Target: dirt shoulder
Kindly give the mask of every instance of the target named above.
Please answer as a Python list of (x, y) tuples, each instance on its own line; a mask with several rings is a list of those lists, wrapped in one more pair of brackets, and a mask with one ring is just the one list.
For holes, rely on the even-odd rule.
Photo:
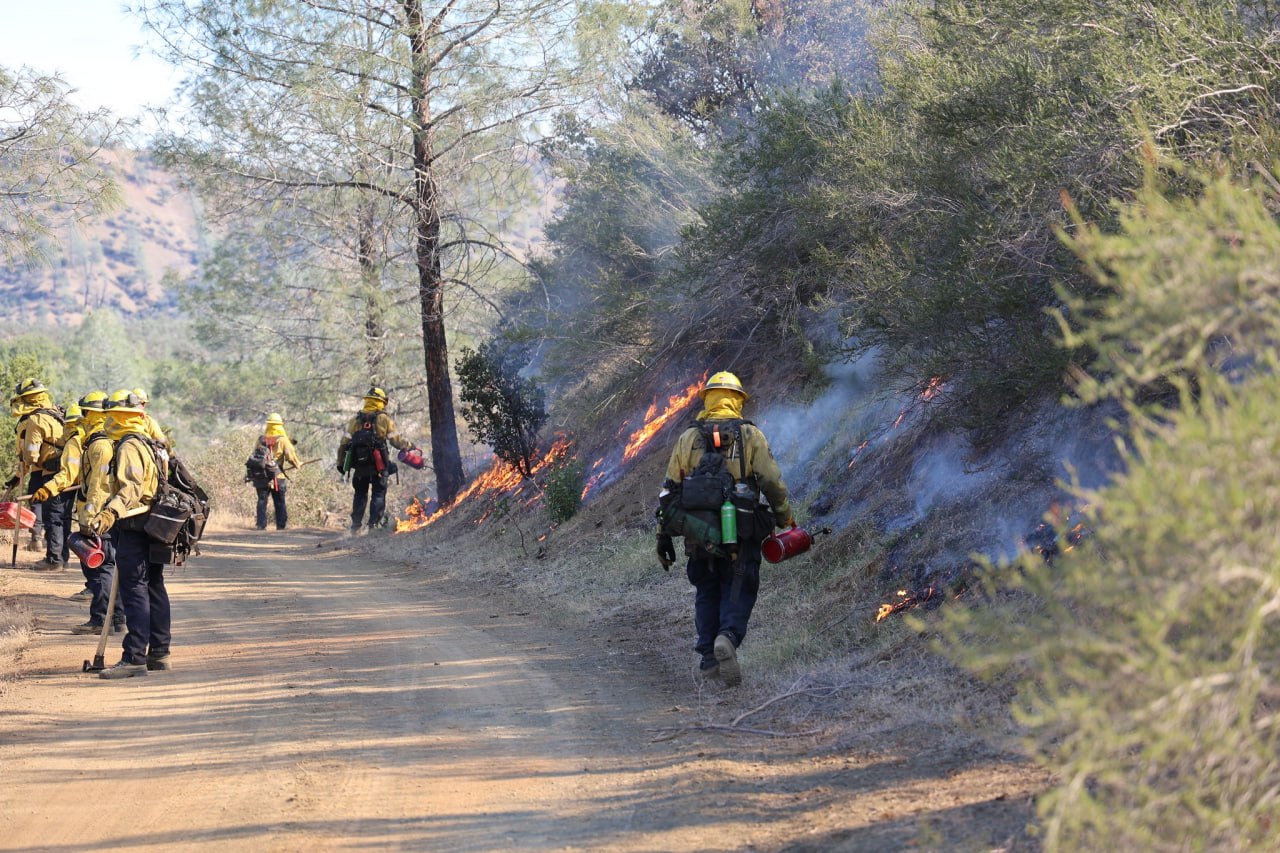
[[(444, 572), (356, 553), (330, 532), (228, 530), (209, 534), (201, 557), (169, 573), (174, 615), (174, 671), (112, 683), (80, 671), (95, 641), (67, 633), (83, 616), (84, 605), (67, 598), (81, 587), (80, 573), (0, 569), (0, 597), (32, 612), (35, 632), (16, 663), (19, 677), (0, 688), (0, 850), (185, 848), (290, 850), (364, 847), (457, 850), (840, 850), (1026, 848), (1031, 794), (1044, 785), (1041, 773), (1000, 755), (929, 748), (866, 751), (832, 749), (817, 736), (776, 737), (714, 728), (707, 710), (736, 700), (676, 678), (657, 650), (595, 625), (581, 632), (541, 619), (538, 608), (497, 587), (461, 583)], [(112, 637), (107, 661), (119, 656), (119, 640)]]

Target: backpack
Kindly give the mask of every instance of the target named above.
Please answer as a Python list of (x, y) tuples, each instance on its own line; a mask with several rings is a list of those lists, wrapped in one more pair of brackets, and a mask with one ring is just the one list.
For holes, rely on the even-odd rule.
[(378, 413), (362, 412), (357, 413), (358, 428), (352, 433), (347, 453), (346, 471), (351, 472), (356, 476), (366, 477), (381, 473), (386, 469), (387, 453), (386, 441), (378, 436), (376, 429)]
[(722, 544), (720, 517), (720, 509), (727, 499), (735, 506), (738, 522), (738, 541), (745, 542), (756, 539), (754, 517), (758, 504), (758, 488), (743, 459), (742, 466), (746, 475), (742, 481), (737, 481), (729, 470), (728, 460), (736, 448), (740, 459), (743, 445), (742, 426), (751, 422), (743, 420), (699, 422), (700, 446), (704, 451), (695, 469), (677, 485), (668, 487), (660, 497), (658, 516), (661, 531), (668, 535), (684, 537), (687, 547), (719, 557), (729, 556)]
[(181, 566), (200, 540), (208, 517), (209, 503), (207, 494), (196, 482), (183, 462), (175, 456), (170, 456), (161, 443), (136, 433), (124, 435), (117, 444), (111, 465), (114, 476), (121, 450), (126, 441), (142, 442), (151, 452), (158, 471), (157, 491), (146, 514), (119, 520), (122, 529), (141, 530), (151, 539), (149, 560), (153, 562)]
[(262, 436), (245, 463), (246, 472), (245, 481), (253, 484), (255, 488), (271, 488), (280, 472), (275, 457), (275, 437)]
[[(65, 431), (57, 437), (44, 443), (58, 449), (41, 464), (41, 470), (48, 474), (55, 474), (59, 471), (61, 463), (61, 457), (65, 443)], [(50, 416), (60, 424), (65, 426), (65, 411), (60, 407), (56, 406), (52, 408), (42, 407), (29, 413), (19, 420), (19, 424), (31, 415), (42, 414)]]

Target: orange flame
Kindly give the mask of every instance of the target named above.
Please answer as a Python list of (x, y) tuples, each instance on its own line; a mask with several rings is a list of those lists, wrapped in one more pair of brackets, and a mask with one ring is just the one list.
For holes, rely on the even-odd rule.
[(892, 614), (913, 608), (933, 598), (937, 591), (934, 586), (930, 586), (920, 593), (914, 595), (903, 589), (897, 591), (898, 600), (894, 602), (881, 604), (877, 612), (875, 622), (879, 623)]
[[(660, 401), (656, 400), (649, 406), (641, 420), (641, 427), (633, 431), (627, 439), (620, 462), (628, 462), (634, 459), (666, 425), (686, 411), (705, 383), (708, 373), (703, 375), (681, 391), (668, 397), (664, 406), (659, 410)], [(614, 473), (613, 466), (605, 466), (606, 456), (595, 461), (591, 467), (592, 473), (585, 484), (581, 494), (583, 500), (596, 488)], [(624, 430), (629, 421), (624, 424)]]
[(665, 408), (659, 413), (657, 400), (647, 410), (643, 418), (643, 425), (630, 436), (623, 452), (623, 461), (630, 461), (640, 452), (667, 423), (681, 414), (697, 396), (706, 379), (705, 373), (700, 379), (696, 380), (685, 389), (669, 397)]
[[(517, 469), (495, 458), (493, 463), (464, 489), (450, 506), (441, 508), (428, 515), (422, 503), (415, 497), (406, 510), (407, 518), (396, 521), (396, 534), (423, 528), (433, 523), (447, 513), (475, 495), (495, 494), (515, 491), (527, 481)], [(571, 442), (562, 436), (556, 440), (544, 456), (532, 466), (532, 471), (535, 475), (549, 464), (561, 458), (568, 452)], [(486, 512), (481, 521), (489, 516)]]

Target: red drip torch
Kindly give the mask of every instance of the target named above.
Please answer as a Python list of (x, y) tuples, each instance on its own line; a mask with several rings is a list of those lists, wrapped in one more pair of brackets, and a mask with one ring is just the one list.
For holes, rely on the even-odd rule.
[(397, 457), (399, 461), (415, 469), (422, 469), (425, 463), (423, 455), (421, 450), (415, 447), (411, 447), (399, 450)]
[(69, 549), (76, 554), (85, 567), (91, 570), (100, 568), (104, 561), (106, 556), (102, 541), (99, 536), (86, 536), (78, 532), (73, 532), (68, 538)]
[(809, 550), (813, 544), (815, 535), (830, 534), (831, 528), (821, 528), (813, 534), (798, 526), (794, 525), (787, 529), (773, 534), (764, 540), (761, 547), (764, 558), (771, 563), (779, 563)]

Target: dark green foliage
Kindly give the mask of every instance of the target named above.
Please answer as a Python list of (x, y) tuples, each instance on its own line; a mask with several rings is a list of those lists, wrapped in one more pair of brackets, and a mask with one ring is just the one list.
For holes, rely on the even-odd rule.
[(463, 348), (455, 366), (460, 386), (461, 411), (474, 439), (492, 447), (496, 456), (526, 476), (531, 476), (537, 450), (537, 435), (547, 417), (543, 392), (534, 380), (521, 377), (518, 372), (527, 362), (527, 356), (519, 349), (497, 339), (485, 342), (477, 349)]
[[(691, 231), (680, 251), (697, 301), (736, 308), (784, 341), (786, 328), (823, 307), (838, 311), (855, 350), (875, 349), (904, 385), (924, 386), (935, 375), (947, 380), (947, 399), (933, 408), (968, 426), (996, 430), (1003, 415), (1026, 400), (1060, 389), (1069, 358), (1086, 356), (1063, 349), (1048, 312), (1066, 297), (1087, 297), (1100, 289), (1054, 235), (1054, 226), (1068, 224), (1061, 202), (1067, 193), (1085, 221), (1114, 224), (1110, 201), (1133, 192), (1142, 176), (1134, 151), (1150, 132), (1161, 147), (1205, 164), (1268, 162), (1280, 149), (1275, 131), (1280, 76), (1264, 30), (1220, 3), (1152, 4), (1145, 2), (1090, 3), (997, 0), (981, 3), (897, 3), (882, 34), (881, 85), (866, 93), (837, 85), (809, 95), (775, 99), (722, 159), (723, 186), (733, 188), (705, 212), (705, 225)], [(740, 335), (732, 322), (725, 338)]]
[(547, 474), (545, 485), (546, 505), (552, 521), (558, 523), (566, 521), (576, 514), (581, 504), (582, 494), (585, 484), (585, 469), (581, 460), (574, 458), (565, 458), (550, 468)]

